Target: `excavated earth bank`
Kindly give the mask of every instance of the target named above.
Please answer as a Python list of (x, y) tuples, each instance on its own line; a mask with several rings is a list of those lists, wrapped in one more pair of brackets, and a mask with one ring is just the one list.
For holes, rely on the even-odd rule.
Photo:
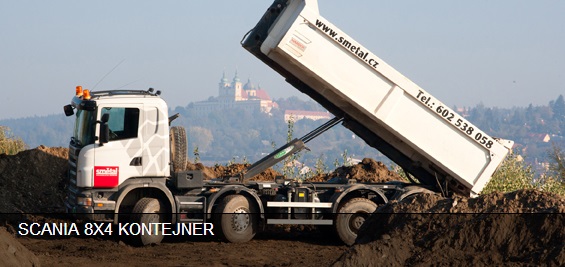
[(68, 148), (63, 148), (39, 146), (37, 148), (24, 151), (12, 156), (0, 154), (0, 200), (0, 213), (43, 213), (64, 212), (63, 201), (64, 198), (65, 178), (68, 168)]
[(485, 195), (472, 199), (457, 197), (446, 199), (438, 195), (426, 194), (414, 196), (399, 202), (390, 203), (379, 208), (365, 223), (359, 233), (356, 244), (340, 257), (334, 266), (427, 266), (431, 265), (446, 266), (535, 266), (539, 265), (554, 266), (565, 266), (565, 197), (533, 190), (521, 190), (505, 194), (497, 193)]

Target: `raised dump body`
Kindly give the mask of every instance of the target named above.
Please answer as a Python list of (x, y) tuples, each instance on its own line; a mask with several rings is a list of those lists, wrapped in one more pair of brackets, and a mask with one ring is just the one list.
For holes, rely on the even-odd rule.
[(276, 0), (258, 23), (243, 40), (242, 45), (253, 54), (286, 78), (289, 83), (318, 102), (335, 115), (344, 118), (344, 125), (416, 177), (421, 182), (442, 191), (449, 189), (470, 196), (478, 195), (509, 152), (513, 142), (494, 138), (482, 131), (397, 71), (319, 14), (317, 0)]

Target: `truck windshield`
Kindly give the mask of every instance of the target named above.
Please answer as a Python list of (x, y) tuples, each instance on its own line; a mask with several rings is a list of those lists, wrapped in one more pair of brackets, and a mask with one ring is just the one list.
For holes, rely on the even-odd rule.
[(78, 109), (76, 114), (77, 118), (75, 123), (74, 134), (72, 140), (75, 146), (82, 147), (86, 145), (94, 143), (95, 111), (82, 110)]

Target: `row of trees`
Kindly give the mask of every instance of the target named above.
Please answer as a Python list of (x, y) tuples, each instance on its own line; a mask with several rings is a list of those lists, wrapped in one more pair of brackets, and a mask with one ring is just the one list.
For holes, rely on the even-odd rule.
[[(546, 162), (548, 158), (548, 154), (552, 147), (552, 143), (559, 147), (565, 147), (565, 101), (562, 94), (556, 100), (550, 101), (548, 105), (536, 106), (530, 105), (527, 107), (515, 107), (508, 109), (504, 109), (493, 107), (486, 107), (482, 104), (466, 110), (468, 120), (491, 135), (508, 139), (514, 140), (517, 144), (521, 154), (525, 157), (528, 162)], [(541, 139), (545, 137), (549, 138), (549, 142), (543, 142)]]
[(492, 134), (500, 133), (504, 133), (508, 135), (519, 137), (532, 133), (552, 133), (562, 136), (565, 132), (565, 101), (563, 95), (559, 95), (556, 99), (549, 102), (548, 105), (534, 106), (531, 104), (527, 107), (514, 107), (509, 109), (505, 109), (493, 107), (486, 107), (480, 104), (473, 108), (468, 109), (469, 120), (481, 127), (492, 132)]

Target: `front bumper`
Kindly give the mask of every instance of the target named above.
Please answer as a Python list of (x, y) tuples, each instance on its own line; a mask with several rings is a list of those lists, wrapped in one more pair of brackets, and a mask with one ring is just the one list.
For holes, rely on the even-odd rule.
[(69, 200), (65, 201), (65, 205), (67, 213), (72, 214), (74, 218), (85, 220), (103, 222), (111, 222), (114, 220), (115, 202), (113, 201), (93, 201), (93, 206), (78, 205), (70, 202)]

